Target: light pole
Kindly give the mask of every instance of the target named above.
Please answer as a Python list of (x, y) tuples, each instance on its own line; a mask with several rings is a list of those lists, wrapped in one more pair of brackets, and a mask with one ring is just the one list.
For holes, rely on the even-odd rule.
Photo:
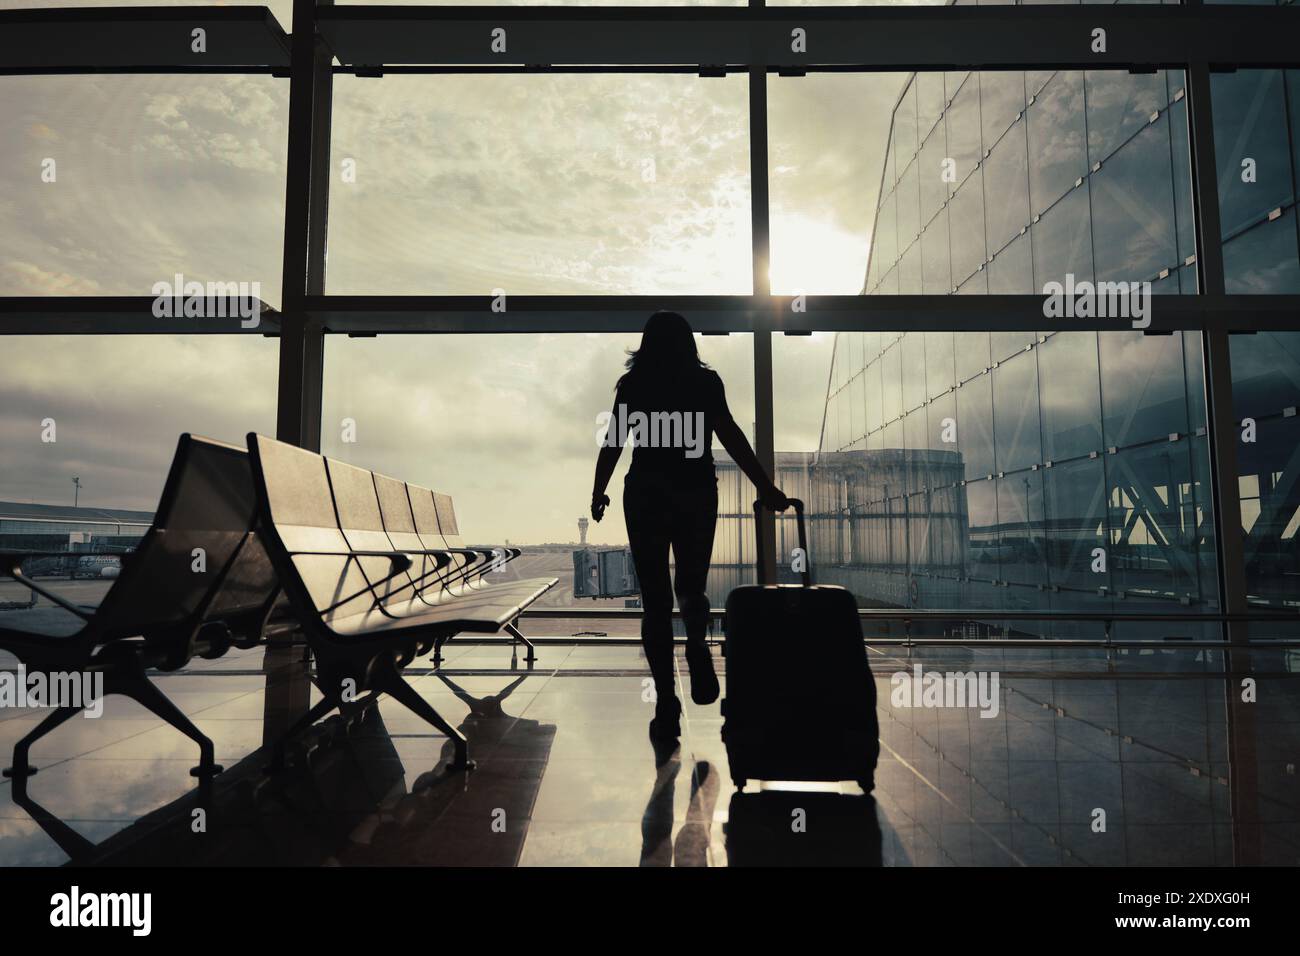
[(79, 502), (79, 493), (81, 482), (79, 476), (75, 476), (71, 479), (74, 484), (74, 507), (77, 507)]

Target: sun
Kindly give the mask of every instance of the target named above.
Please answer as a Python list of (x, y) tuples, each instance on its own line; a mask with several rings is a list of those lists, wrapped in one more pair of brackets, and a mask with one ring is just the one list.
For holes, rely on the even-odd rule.
[(868, 236), (847, 231), (832, 222), (774, 209), (771, 227), (771, 256), (770, 277), (772, 293), (777, 295), (810, 294), (858, 294), (862, 288), (870, 242)]

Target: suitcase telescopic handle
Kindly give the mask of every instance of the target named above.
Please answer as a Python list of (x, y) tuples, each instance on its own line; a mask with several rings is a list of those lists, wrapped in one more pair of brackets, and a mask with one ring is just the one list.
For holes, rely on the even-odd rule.
[[(805, 587), (812, 587), (803, 500), (796, 498), (788, 498), (796, 513), (798, 537), (803, 559), (802, 582)], [(756, 499), (753, 504), (756, 523), (755, 536), (757, 569), (761, 580), (764, 559), (760, 519), (763, 506), (761, 499)]]

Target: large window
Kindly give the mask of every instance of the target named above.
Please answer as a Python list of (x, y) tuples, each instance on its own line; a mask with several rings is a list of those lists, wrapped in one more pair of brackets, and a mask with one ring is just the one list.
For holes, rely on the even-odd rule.
[[(0, 500), (57, 505), (79, 504), (91, 508), (151, 509), (156, 506), (179, 434), (188, 432), (242, 445), (248, 432), (274, 433), (278, 342), (258, 335), (124, 336), (8, 336), (0, 354), (0, 446), (6, 450), (0, 462)], [(81, 478), (80, 490), (74, 489), (73, 476)]]
[(156, 282), (174, 284), (177, 273), (187, 282), (259, 283), (261, 300), (279, 307), (282, 262), (288, 86), (270, 76), (101, 76), (89, 84), (83, 76), (0, 76), (0, 141), (5, 144), (0, 170), (0, 208), (8, 228), (0, 229), (0, 295), (151, 295)]
[[(703, 355), (723, 372), (737, 419), (751, 435), (774, 434), (778, 481), (810, 504), (816, 575), (849, 585), (864, 606), (1054, 610), (1218, 609), (1208, 434), (1236, 439), (1249, 598), (1259, 604), (1291, 603), (1295, 556), (1293, 332), (1233, 336), (1234, 429), (1207, 422), (1201, 324), (1243, 321), (1197, 293), (1218, 257), (1197, 255), (1194, 170), (1211, 173), (1220, 215), (1226, 292), (1300, 295), (1300, 70), (1216, 67), (1210, 76), (1215, 168), (1192, 159), (1195, 96), (1177, 55), (1157, 69), (860, 70), (840, 62), (769, 68), (763, 138), (749, 126), (754, 78), (742, 63), (536, 63), (382, 62), (382, 26), (322, 29), (337, 58), (330, 107), (312, 113), (329, 167), (313, 171), (287, 140), (290, 84), (315, 82), (309, 72), (235, 62), (246, 73), (154, 75), (146, 63), (101, 76), (1, 76), (0, 214), (0, 296), (48, 300), (7, 306), (20, 333), (49, 318), (51, 332), (92, 331), (95, 307), (49, 303), (54, 297), (149, 296), (161, 281), (258, 283), (261, 300), (280, 308), (284, 245), (311, 237), (308, 274), (326, 276), (325, 294), (261, 330), (286, 342), (255, 336), (6, 337), (0, 497), (34, 507), (77, 503), (144, 514), (152, 507), (177, 433), (192, 430), (239, 442), (250, 429), (313, 441), (315, 335), (325, 336), (322, 445), (326, 453), (453, 493), (470, 539), (541, 547), (567, 580), (595, 453), (595, 428), (641, 316), (681, 295), (720, 298), (680, 306), (690, 320), (733, 335), (700, 337)], [(915, 318), (880, 300), (812, 301), (813, 319), (793, 308), (764, 325), (777, 301), (735, 301), (768, 288), (777, 296), (1040, 296), (1049, 282), (1149, 282), (1180, 331), (1131, 329), (1128, 316), (1099, 332), (1045, 317), (1036, 332), (990, 329), (984, 302), (923, 302)], [(722, 506), (710, 593), (715, 604), (754, 573), (753, 490), (720, 454)], [(617, 321), (603, 327), (579, 306), (578, 332), (531, 331), (518, 296), (604, 296)], [(586, 532), (593, 546), (626, 544), (619, 508)], [(959, 332), (923, 330), (947, 310), (973, 317)], [(747, 328), (774, 334), (772, 380)], [(57, 423), (58, 441), (21, 454), (46, 419)], [(369, 296), (474, 296), (393, 307)], [(327, 179), (328, 205), (285, 204)], [(152, 321), (111, 303), (115, 330)], [(789, 516), (779, 522), (782, 566), (794, 544)], [(400, 312), (413, 335), (395, 335), (385, 318)], [(564, 312), (551, 311), (537, 326), (567, 329)], [(292, 4), (277, 0), (271, 10), (288, 29)], [(764, 169), (767, 189), (752, 189), (751, 171)]]
[[(543, 597), (541, 607), (574, 605), (572, 553), (579, 548), (579, 519), (588, 514), (601, 414), (612, 410), (614, 387), (630, 349), (638, 347), (639, 335), (510, 335), (471, 334), (327, 339), (322, 446), (323, 453), (452, 495), (465, 541), (485, 545), (509, 543), (525, 547), (527, 555), (509, 566), (511, 574), (560, 576), (562, 585)], [(719, 513), (708, 593), (719, 607), (732, 587), (753, 577), (751, 488), (716, 442), (713, 453), (719, 477)], [(751, 335), (697, 336), (701, 357), (723, 376), (729, 406), (736, 420), (751, 438), (754, 409)], [(587, 542), (595, 547), (626, 546), (627, 538), (622, 509), (622, 482), (632, 456), (628, 446), (608, 490), (612, 505), (602, 523), (587, 526)], [(623, 606), (623, 601), (586, 602), (583, 607)]]
[[(134, 546), (152, 521), (180, 434), (188, 432), (244, 446), (247, 432), (274, 434), (278, 348), (275, 340), (256, 335), (56, 336), (5, 336), (0, 351), (0, 549), (52, 551), (97, 550), (123, 551)], [(55, 591), (81, 604), (96, 605), (112, 581), (103, 579), (56, 584)], [(71, 617), (42, 597), (31, 610), (34, 622)], [(12, 581), (0, 584), (0, 602), (27, 602), (29, 591)], [(54, 569), (37, 566), (30, 573)]]
[[(905, 77), (899, 74), (835, 73), (790, 77), (768, 76), (768, 139), (770, 199), (771, 289), (776, 294), (856, 294), (861, 291), (869, 249), (880, 243), (890, 243), (887, 259), (896, 260), (897, 203), (893, 194), (879, 204), (879, 222), (873, 232), (883, 168), (892, 162), (887, 122), (878, 121), (892, 111)], [(910, 227), (914, 233), (916, 216), (912, 213)]]
[(479, 75), (464, 76), (387, 76), (380, 80), (339, 77), (335, 85), (328, 289), (331, 293), (492, 295), (497, 288), (508, 294), (748, 294), (751, 290), (747, 85), (741, 75), (707, 79), (692, 75)]

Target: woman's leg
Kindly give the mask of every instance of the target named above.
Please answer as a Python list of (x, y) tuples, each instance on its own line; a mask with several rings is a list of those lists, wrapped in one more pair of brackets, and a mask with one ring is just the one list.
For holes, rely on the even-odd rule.
[(674, 588), (690, 644), (703, 644), (708, 631), (710, 602), (706, 589), (714, 539), (717, 515), (717, 486), (698, 492), (677, 491), (672, 526), (672, 545), (676, 571)]
[(662, 497), (639, 493), (629, 484), (625, 484), (624, 509), (630, 548), (640, 585), (642, 604), (642, 643), (654, 682), (658, 699), (663, 702), (675, 699), (672, 619), (673, 595), (668, 558), (670, 539)]
[(675, 503), (672, 536), (673, 551), (676, 567), (675, 590), (687, 634), (686, 655), (690, 673), (692, 699), (698, 704), (705, 705), (713, 703), (719, 695), (719, 685), (714, 671), (712, 655), (705, 642), (709, 623), (710, 601), (706, 589), (717, 515), (717, 497), (716, 484), (702, 491), (679, 492)]

